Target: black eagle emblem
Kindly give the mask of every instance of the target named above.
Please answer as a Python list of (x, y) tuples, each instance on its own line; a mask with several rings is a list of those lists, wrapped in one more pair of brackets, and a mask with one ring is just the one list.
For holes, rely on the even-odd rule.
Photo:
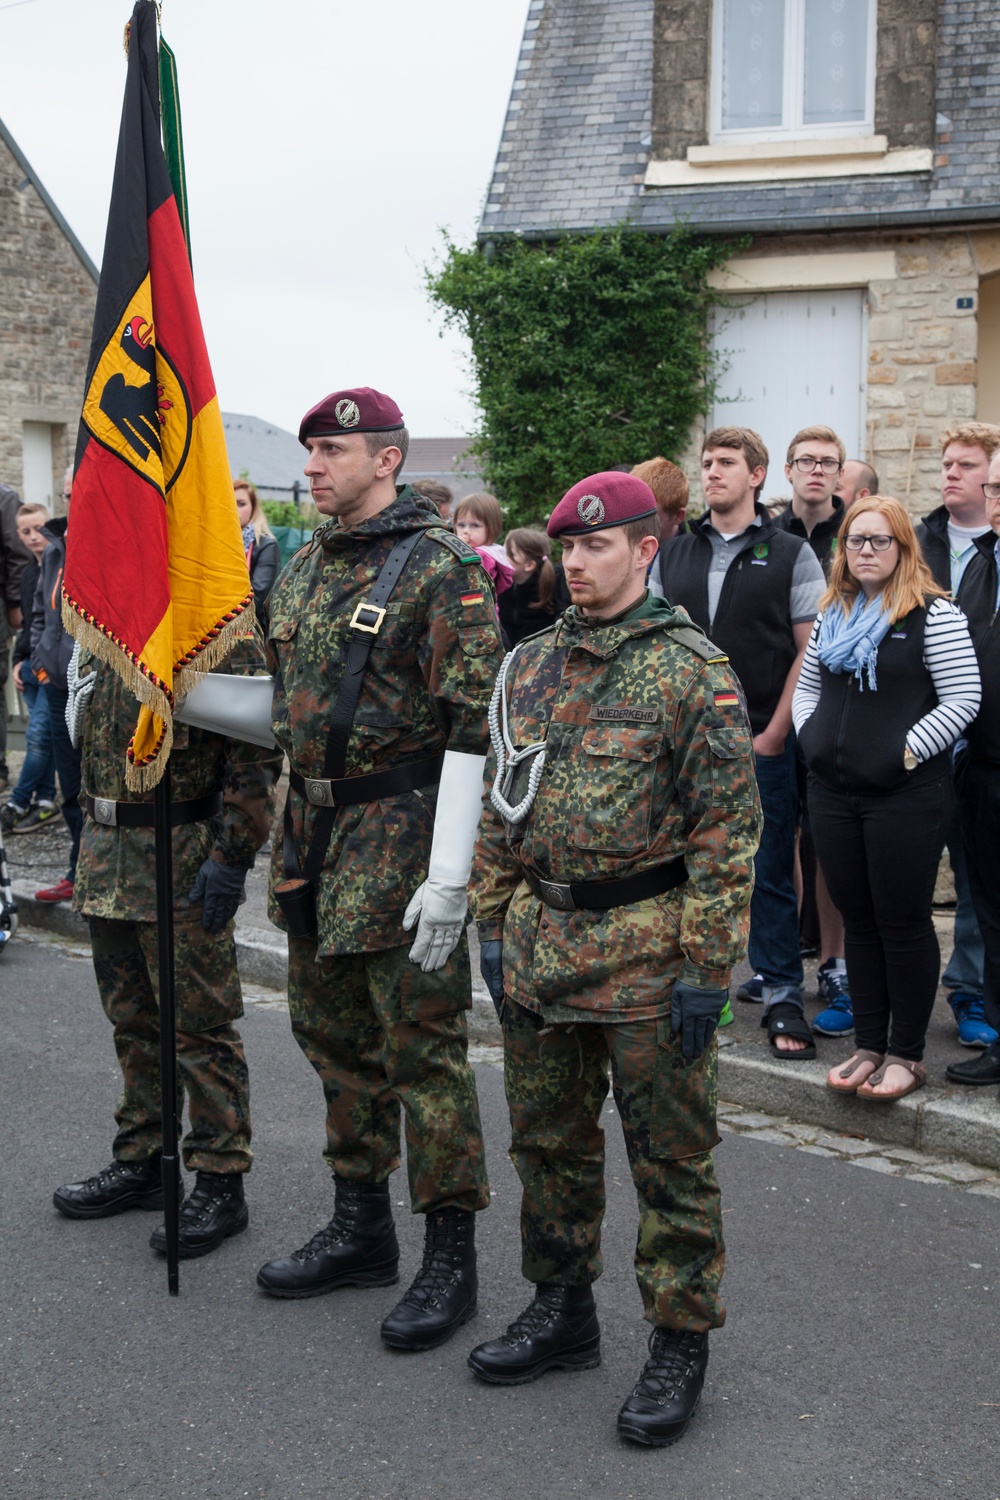
[(146, 461), (151, 451), (161, 457), (160, 426), (163, 420), (160, 414), (160, 393), (156, 380), (156, 360), (152, 326), (140, 316), (134, 316), (124, 328), (120, 340), (120, 346), (130, 360), (144, 372), (146, 378), (141, 385), (129, 384), (121, 373), (115, 373), (107, 380), (100, 398), (100, 409), (111, 421), (142, 462)]

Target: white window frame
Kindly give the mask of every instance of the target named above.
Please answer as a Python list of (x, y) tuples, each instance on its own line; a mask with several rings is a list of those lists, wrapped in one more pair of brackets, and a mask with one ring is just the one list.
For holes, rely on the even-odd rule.
[(724, 0), (713, 0), (711, 104), (711, 142), (730, 143), (797, 139), (842, 138), (874, 134), (875, 89), (878, 0), (869, 0), (865, 120), (856, 122), (834, 122), (808, 127), (802, 123), (805, 81), (805, 0), (785, 0), (785, 51), (783, 75), (783, 126), (758, 129), (725, 129), (722, 125)]

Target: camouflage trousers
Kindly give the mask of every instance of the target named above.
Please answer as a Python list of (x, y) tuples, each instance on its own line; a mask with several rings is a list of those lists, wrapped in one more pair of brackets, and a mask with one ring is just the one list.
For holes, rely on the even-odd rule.
[(327, 1107), (327, 1147), (323, 1155), (337, 1175), (363, 1182), (382, 1182), (400, 1165), (400, 1113), (404, 1108), (411, 1210), (423, 1214), (448, 1205), (473, 1211), (488, 1207), (489, 1192), (475, 1079), (467, 1055), (467, 1009), (471, 1003), (471, 979), (466, 935), (444, 968), (428, 975), (408, 960), (408, 947), (318, 959), (315, 939), (289, 938), (289, 1002), (293, 1035), (322, 1081)]
[(710, 1151), (719, 1139), (716, 1127), (717, 1054), (714, 1044), (697, 1062), (685, 1064), (667, 1018), (606, 1025), (592, 1022), (540, 1028), (539, 1018), (509, 1000), (504, 1007), (505, 1084), (512, 1125), (511, 1157), (522, 1184), (521, 1229), (523, 1274), (528, 1281), (579, 1285), (594, 1281), (602, 1272), (601, 1229), (605, 1208), (603, 1106), (608, 1093), (608, 1062), (639, 1205), (635, 1268), (646, 1319), (655, 1325), (703, 1331), (722, 1326), (726, 1315), (718, 1293), (724, 1265), (720, 1197)]
[[(177, 1009), (178, 1120), (186, 1094), (189, 1124), (181, 1152), (187, 1169), (222, 1173), (247, 1172), (252, 1164), (248, 1073), (242, 1041), (233, 1021), (244, 1013), (231, 925), (219, 935), (206, 932), (201, 922), (175, 922), (175, 982)], [(89, 917), (96, 978), (104, 1010), (113, 1025), (115, 1046), (123, 1077), (123, 1092), (115, 1114), (118, 1130), (114, 1145), (114, 1158), (125, 1161), (143, 1160), (162, 1147), (162, 1121), (160, 1080), (157, 931), (156, 924)]]

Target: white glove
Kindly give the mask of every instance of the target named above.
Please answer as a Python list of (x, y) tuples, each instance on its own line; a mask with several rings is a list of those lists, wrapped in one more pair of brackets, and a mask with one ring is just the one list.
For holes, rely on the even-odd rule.
[(482, 803), (486, 756), (446, 751), (440, 780), (428, 874), (408, 904), (403, 920), (403, 930), (410, 931), (417, 922), (417, 934), (408, 958), (428, 973), (443, 967), (462, 936), (468, 908), (467, 889)]

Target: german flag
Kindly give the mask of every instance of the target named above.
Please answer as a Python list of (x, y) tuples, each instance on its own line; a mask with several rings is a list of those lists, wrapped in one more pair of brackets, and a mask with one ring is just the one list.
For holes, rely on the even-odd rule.
[(124, 772), (132, 790), (146, 790), (158, 783), (173, 741), (173, 703), (206, 671), (230, 654), (237, 638), (253, 634), (252, 594), (235, 504), (219, 405), (202, 331), (185, 237), (161, 142), (155, 0), (137, 0), (126, 34), (128, 64), (124, 103), (73, 484), (63, 594), (64, 622), (73, 635), (117, 670), (142, 704)]

